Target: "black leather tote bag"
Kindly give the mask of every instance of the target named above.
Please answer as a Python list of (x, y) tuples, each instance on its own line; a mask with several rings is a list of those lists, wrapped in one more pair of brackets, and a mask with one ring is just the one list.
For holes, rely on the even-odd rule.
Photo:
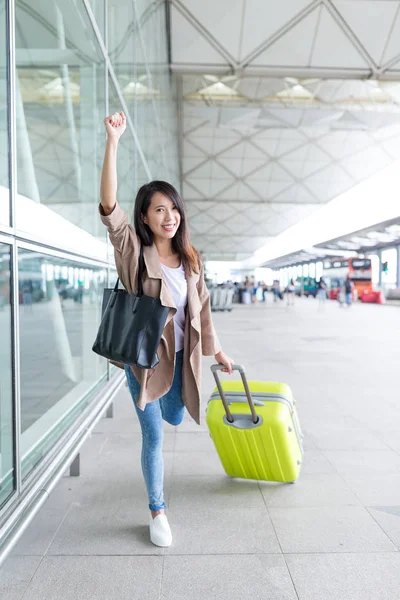
[(92, 348), (94, 352), (113, 361), (132, 365), (140, 368), (147, 369), (155, 367), (159, 361), (157, 351), (168, 314), (169, 308), (163, 306), (158, 298), (143, 295), (143, 273), (144, 267), (143, 249), (141, 245), (138, 269), (138, 294), (129, 294), (125, 289), (118, 289), (119, 278), (113, 289), (105, 289), (103, 295), (102, 318), (95, 342)]

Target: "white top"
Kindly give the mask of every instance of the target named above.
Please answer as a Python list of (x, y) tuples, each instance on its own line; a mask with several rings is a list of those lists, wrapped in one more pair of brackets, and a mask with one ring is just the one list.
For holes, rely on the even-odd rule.
[(175, 348), (175, 352), (182, 350), (184, 346), (185, 311), (185, 309), (187, 302), (187, 282), (185, 276), (184, 268), (182, 264), (177, 268), (168, 267), (161, 263), (163, 273), (177, 310), (174, 316)]

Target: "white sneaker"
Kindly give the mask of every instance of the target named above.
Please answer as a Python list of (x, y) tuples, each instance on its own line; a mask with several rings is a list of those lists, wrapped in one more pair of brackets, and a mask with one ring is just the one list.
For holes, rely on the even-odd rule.
[(168, 520), (166, 515), (162, 513), (158, 515), (153, 519), (152, 515), (150, 515), (150, 521), (149, 525), (150, 529), (150, 539), (153, 544), (160, 547), (167, 547), (171, 545), (172, 541), (172, 535)]

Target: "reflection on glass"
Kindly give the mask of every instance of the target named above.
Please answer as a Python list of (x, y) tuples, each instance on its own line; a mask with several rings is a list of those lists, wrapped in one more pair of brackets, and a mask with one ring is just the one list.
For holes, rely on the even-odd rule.
[(93, 12), (97, 25), (104, 40), (104, 20), (105, 4), (105, 0), (89, 0), (89, 3)]
[[(165, 19), (165, 3), (149, 2), (145, 0), (120, 4), (120, 0), (108, 0), (109, 30), (109, 53), (120, 87), (128, 108), (153, 179), (166, 179), (179, 188), (179, 169), (177, 135), (177, 117), (176, 104), (173, 98), (173, 90), (175, 86), (170, 77), (167, 52), (167, 33)], [(118, 100), (113, 110), (121, 110)], [(115, 91), (110, 87), (110, 102)]]
[[(134, 200), (137, 192), (137, 178), (138, 160), (137, 150), (130, 130), (128, 126), (126, 130), (120, 139), (118, 147), (118, 201), (128, 213), (130, 217), (132, 216)], [(111, 115), (114, 112), (119, 112), (122, 110), (118, 96), (111, 78), (109, 78), (109, 111)]]
[(6, 501), (14, 489), (13, 432), (12, 384), (12, 362), (11, 339), (10, 271), (10, 247), (5, 244), (0, 244), (0, 329), (1, 333), (0, 354), (0, 468), (0, 506)]
[(54, 443), (69, 424), (72, 415), (76, 416), (87, 404), (80, 401), (106, 373), (106, 361), (91, 351), (99, 324), (103, 289), (106, 282), (106, 269), (21, 249), (18, 258), (19, 271), (21, 406), (22, 454), (26, 459), (23, 469), (24, 477), (46, 452), (46, 443)]
[(0, 223), (7, 226), (10, 225), (9, 179), (8, 174), (8, 150), (7, 115), (7, 90), (6, 37), (5, 0), (0, 0)]
[[(42, 206), (35, 212), (33, 203), (40, 204), (57, 213), (64, 219), (105, 240), (104, 229), (94, 216), (99, 194), (99, 182), (102, 153), (104, 149), (104, 61), (83, 2), (56, 1), (52, 2), (16, 0), (16, 61), (17, 65), (16, 84), (18, 182), (17, 227), (37, 234), (37, 228), (44, 227), (48, 211)], [(28, 221), (24, 218), (27, 202), (30, 210), (37, 213), (37, 217)]]

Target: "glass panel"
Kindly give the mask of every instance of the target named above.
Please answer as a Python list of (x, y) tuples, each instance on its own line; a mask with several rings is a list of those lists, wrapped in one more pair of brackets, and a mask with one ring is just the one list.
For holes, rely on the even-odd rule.
[(91, 7), (95, 17), (97, 25), (104, 40), (104, 18), (105, 4), (104, 0), (88, 0)]
[(38, 0), (25, 1), (16, 0), (16, 51), (17, 73), (16, 98), (17, 116), (18, 183), (17, 228), (53, 245), (73, 250), (80, 254), (99, 257), (103, 249), (96, 240), (82, 234), (77, 227), (105, 241), (105, 231), (97, 215), (100, 173), (104, 149), (104, 61), (83, 3), (58, 0), (49, 3)]
[[(118, 149), (117, 167), (118, 173), (118, 191), (117, 193), (118, 201), (127, 212), (130, 218), (132, 218), (134, 202), (137, 190), (137, 172), (138, 162), (137, 151), (133, 137), (128, 127), (120, 139)], [(120, 112), (122, 109), (120, 101), (111, 78), (109, 78), (109, 111), (111, 115), (114, 112)]]
[(6, 51), (6, 37), (5, 0), (0, 0), (0, 223), (7, 226), (10, 225), (10, 208), (9, 185), (8, 160), (8, 132), (7, 119), (8, 115), (7, 102), (7, 67), (6, 58), (8, 53)]
[(135, 17), (134, 2), (131, 0), (108, 0), (108, 29), (109, 55), (121, 90), (128, 107), (132, 120), (135, 120), (134, 114), (135, 110), (136, 94), (140, 93), (141, 83), (137, 81), (136, 61), (137, 26)]
[(10, 249), (8, 245), (0, 243), (0, 329), (1, 333), (0, 356), (0, 467), (0, 506), (6, 501), (14, 489), (13, 430), (12, 374), (11, 318), (10, 291), (11, 270)]
[[(140, 0), (136, 3), (129, 0), (109, 0), (109, 47), (110, 55), (120, 88), (125, 100), (153, 179), (165, 179), (180, 188), (177, 134), (177, 111), (173, 93), (176, 84), (171, 81), (169, 72), (167, 50), (167, 37), (165, 17), (165, 4)], [(137, 187), (149, 178), (146, 173), (146, 177), (136, 177)], [(114, 110), (121, 110), (118, 102)]]
[(22, 466), (24, 478), (53, 444), (72, 420), (87, 404), (87, 400), (81, 401), (94, 385), (106, 375), (106, 360), (91, 351), (100, 319), (102, 292), (106, 284), (107, 271), (103, 268), (20, 249), (18, 258), (19, 270), (20, 332), (22, 443), (22, 456), (26, 458)]

